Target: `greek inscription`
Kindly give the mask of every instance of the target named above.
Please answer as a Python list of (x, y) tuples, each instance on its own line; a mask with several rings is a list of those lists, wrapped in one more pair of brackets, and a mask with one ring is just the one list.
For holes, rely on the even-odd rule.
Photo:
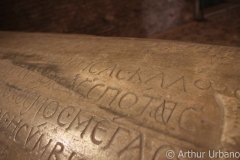
[[(20, 112), (20, 115), (23, 115), (24, 114), (33, 108), (39, 99), (41, 97), (35, 93), (32, 95), (31, 94), (28, 96), (34, 97), (32, 98), (28, 97), (23, 103), (22, 108)], [(31, 99), (33, 99), (33, 101), (30, 101), (30, 104), (29, 101)]]
[(158, 106), (155, 111), (151, 112), (150, 115), (151, 116), (153, 116), (157, 122), (164, 123), (162, 124), (167, 124), (169, 121), (177, 105), (175, 102), (168, 101), (164, 100), (163, 103)]
[[(108, 74), (109, 75), (107, 76), (112, 77), (113, 74), (117, 67), (117, 65), (112, 65), (114, 66), (111, 66), (99, 72), (98, 71), (98, 75), (102, 75), (104, 73)], [(108, 72), (109, 72), (110, 73), (108, 73)]]
[(101, 140), (99, 140), (95, 137), (97, 136), (97, 132), (101, 132), (106, 133), (106, 128), (103, 124), (103, 122), (107, 122), (104, 120), (103, 121), (97, 122), (97, 123), (94, 127), (91, 135), (91, 139), (94, 144), (99, 145), (104, 141)]
[(147, 101), (146, 105), (144, 105), (143, 109), (138, 116), (142, 115), (148, 108), (153, 102), (153, 101), (160, 100), (161, 100), (161, 97), (155, 97), (147, 95), (143, 95), (143, 98), (147, 99)]
[(71, 106), (67, 106), (69, 107), (64, 108), (60, 113), (57, 119), (57, 121), (58, 125), (62, 127), (65, 126), (69, 123), (70, 123), (70, 121), (71, 115), (75, 113), (75, 107)]
[(10, 121), (6, 128), (7, 129), (12, 128), (13, 126), (13, 131), (10, 133), (13, 134), (19, 126), (23, 120), (18, 118), (18, 117), (13, 116), (12, 120)]
[[(119, 80), (126, 80), (126, 77), (120, 75), (123, 74), (124, 76), (123, 71), (124, 70), (119, 69), (119, 70), (116, 74), (116, 78)], [(126, 72), (125, 74), (128, 73), (126, 74), (130, 74), (130, 72)]]
[(181, 89), (182, 89), (182, 91), (186, 92), (186, 87), (185, 80), (184, 76), (183, 76), (168, 84), (164, 83), (166, 82), (165, 77), (164, 75), (162, 83), (162, 88), (164, 89), (168, 89), (174, 85), (175, 85), (179, 84)]
[(59, 159), (59, 154), (61, 154), (62, 153), (64, 149), (64, 145), (62, 143), (58, 142), (57, 142), (50, 154), (48, 158), (48, 160), (51, 160), (52, 157), (55, 157), (55, 159)]
[(117, 127), (117, 128), (113, 134), (108, 142), (103, 148), (104, 150), (107, 149), (112, 145), (113, 145), (114, 142), (118, 140), (116, 139), (120, 136), (118, 135), (121, 135), (121, 131), (122, 132), (129, 134), (130, 132), (130, 131), (126, 129), (121, 127)]
[(128, 92), (123, 95), (122, 96), (119, 101), (119, 104), (118, 104), (120, 108), (128, 108), (133, 106), (138, 102), (138, 98), (136, 94), (129, 92)]
[(80, 136), (82, 139), (84, 135), (89, 127), (93, 120), (93, 117), (91, 117), (86, 120), (82, 120), (83, 118), (82, 114), (81, 113), (81, 109), (70, 124), (66, 129), (67, 130), (69, 130), (73, 127), (76, 122), (77, 122), (77, 124), (74, 128), (74, 129), (78, 129), (82, 127), (83, 125), (83, 129), (80, 135)]
[(199, 89), (204, 90), (208, 90), (211, 86), (211, 82), (208, 80), (199, 79), (194, 82), (195, 87), (197, 87)]
[(35, 144), (32, 149), (32, 152), (34, 152), (38, 154), (40, 153), (40, 157), (41, 157), (45, 154), (53, 140), (51, 139), (48, 140), (46, 144), (43, 144), (44, 139), (43, 141), (45, 135), (43, 133), (39, 138)]
[(0, 119), (0, 124), (1, 122), (5, 129), (6, 127), (7, 126), (8, 126), (11, 120), (11, 117), (9, 112), (5, 112)]
[[(72, 159), (78, 158), (78, 154), (70, 149), (65, 148), (63, 144), (64, 143), (58, 142), (55, 143), (53, 139), (49, 138), (48, 137), (45, 133), (41, 133), (36, 127), (32, 127), (28, 124), (23, 122), (21, 118), (14, 115), (11, 115), (7, 110), (1, 118), (1, 120), (6, 119), (10, 119), (10, 117), (14, 117), (7, 126), (3, 124), (1, 123), (0, 122), (1, 127), (4, 125), (4, 128), (5, 132), (9, 133), (9, 132), (13, 133), (13, 136), (8, 136), (8, 138), (13, 140), (16, 143), (21, 145), (23, 149), (25, 149), (27, 152), (32, 153), (40, 157), (38, 158), (40, 159), (49, 159), (49, 160), (53, 158), (60, 160), (64, 158), (70, 160), (74, 160)], [(68, 154), (66, 158), (66, 154), (67, 152)], [(51, 146), (54, 145), (53, 149)], [(101, 127), (97, 127), (98, 129)], [(2, 132), (0, 129), (0, 133)]]
[[(130, 76), (128, 80), (129, 81), (133, 80), (133, 79), (137, 79), (137, 81), (141, 83), (142, 81), (141, 74), (140, 76), (141, 72), (140, 74), (140, 68), (139, 68), (135, 71), (137, 72), (132, 73), (134, 74)], [(136, 77), (137, 78), (135, 78), (135, 77)]]
[(142, 160), (144, 159), (144, 145), (145, 145), (143, 133), (142, 135), (141, 133), (136, 137), (126, 146), (121, 150), (118, 153), (119, 158), (121, 156), (125, 153), (128, 152), (132, 152), (132, 150), (138, 150), (138, 154), (139, 158), (137, 159)]
[[(94, 93), (95, 88), (97, 91), (101, 91), (100, 90), (102, 87), (105, 87), (105, 84), (98, 84), (94, 85), (92, 88), (91, 87), (87, 93), (87, 96), (86, 97), (90, 99), (90, 95), (93, 91)], [(100, 99), (101, 95), (96, 98), (94, 99), (99, 100)], [(98, 93), (97, 95), (99, 95)], [(93, 97), (92, 95), (91, 97)], [(99, 88), (100, 88), (100, 89), (99, 89)]]
[(25, 141), (24, 146), (25, 147), (29, 144), (31, 140), (35, 138), (39, 133), (40, 135), (40, 131), (39, 130), (33, 131), (36, 129), (32, 127), (29, 132)]
[(106, 100), (104, 101), (108, 104), (106, 104), (110, 109), (112, 106), (112, 105), (118, 96), (122, 91), (120, 89), (108, 86), (107, 87), (101, 96), (100, 95), (99, 101), (102, 100)]
[(150, 78), (146, 79), (144, 83), (146, 83), (146, 84), (154, 80), (155, 79), (156, 79), (160, 76), (162, 80), (162, 82), (161, 87), (163, 85), (163, 81), (164, 73), (160, 72), (162, 73), (155, 74), (157, 75), (150, 76)]
[(47, 105), (46, 106), (43, 111), (43, 117), (47, 119), (48, 119), (54, 116), (57, 111), (59, 107), (59, 103), (56, 101), (52, 101)]
[(22, 125), (17, 129), (13, 139), (14, 139), (15, 142), (20, 142), (21, 138), (25, 137), (23, 136), (27, 134), (24, 133), (28, 130), (26, 129), (29, 129), (29, 125), (28, 124), (24, 124)]

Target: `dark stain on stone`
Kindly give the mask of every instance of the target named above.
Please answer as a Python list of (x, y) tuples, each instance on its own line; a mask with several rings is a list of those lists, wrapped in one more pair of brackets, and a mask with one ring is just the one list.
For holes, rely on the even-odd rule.
[(13, 62), (14, 65), (30, 70), (34, 72), (36, 72), (54, 81), (62, 86), (64, 86), (66, 88), (71, 89), (71, 82), (68, 82), (69, 80), (65, 78), (59, 76), (60, 72), (60, 71), (57, 65), (42, 63), (30, 63), (18, 61), (19, 62)]
[(18, 87), (12, 84), (7, 83), (6, 85), (10, 88), (12, 88), (16, 90), (20, 91), (23, 90)]
[(47, 74), (52, 74), (50, 73), (55, 74), (59, 72), (59, 71), (58, 67), (56, 65), (44, 63), (34, 63), (22, 61), (13, 61), (13, 64), (20, 67), (33, 71), (35, 71), (42, 74), (42, 75)]
[[(56, 65), (46, 63), (28, 62), (28, 60), (32, 60), (36, 58), (35, 56), (31, 55), (22, 54), (18, 53), (1, 53), (0, 51), (0, 59), (7, 59), (11, 61), (13, 65), (23, 68), (24, 68), (33, 72), (36, 72), (40, 74), (45, 77), (54, 81), (58, 84), (62, 86), (67, 89), (71, 90), (79, 94), (78, 92), (73, 89), (72, 83), (69, 79), (59, 76), (60, 72), (59, 67)], [(20, 89), (15, 86), (11, 85), (8, 84), (9, 87), (19, 90)]]
[(64, 77), (59, 76), (60, 72), (60, 69), (59, 71), (58, 66), (50, 64), (40, 64), (34, 63), (18, 62), (14, 62), (13, 64), (20, 67), (30, 70), (34, 72), (36, 72), (49, 79), (52, 80), (61, 86), (69, 90), (70, 91), (72, 91), (81, 96), (84, 96), (81, 94), (76, 90), (74, 90), (73, 84), (72, 80), (70, 80)]

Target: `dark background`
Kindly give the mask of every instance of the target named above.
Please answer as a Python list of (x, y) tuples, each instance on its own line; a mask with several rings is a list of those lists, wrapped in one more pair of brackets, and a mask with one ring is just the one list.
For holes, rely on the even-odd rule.
[(223, 45), (229, 45), (240, 46), (240, 0), (201, 0), (201, 5), (204, 9), (205, 15), (205, 21), (196, 21), (194, 18), (194, 6), (195, 0), (0, 0), (0, 30), (39, 32), (74, 33), (108, 36), (135, 37), (156, 38), (176, 40), (206, 43), (211, 43)]

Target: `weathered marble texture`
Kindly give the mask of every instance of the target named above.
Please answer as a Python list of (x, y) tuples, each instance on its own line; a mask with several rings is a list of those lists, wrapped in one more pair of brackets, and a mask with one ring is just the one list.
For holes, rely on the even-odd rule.
[(173, 150), (176, 154), (182, 150), (206, 151), (212, 149), (226, 151), (239, 151), (240, 143), (240, 48), (157, 40), (152, 40), (125, 38), (110, 38), (76, 35), (29, 33), (0, 32), (0, 160), (30, 160), (34, 159), (49, 160), (55, 159), (64, 160), (96, 159), (101, 160), (166, 160), (166, 150)]

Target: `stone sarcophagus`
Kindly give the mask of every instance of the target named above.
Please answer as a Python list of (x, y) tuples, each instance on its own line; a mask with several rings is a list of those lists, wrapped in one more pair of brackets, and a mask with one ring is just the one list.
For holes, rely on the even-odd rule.
[(107, 38), (79, 35), (67, 35), (28, 33), (0, 32), (0, 160), (134, 160), (201, 159), (239, 159), (240, 141), (240, 49), (231, 47), (207, 45), (167, 41), (124, 38)]

